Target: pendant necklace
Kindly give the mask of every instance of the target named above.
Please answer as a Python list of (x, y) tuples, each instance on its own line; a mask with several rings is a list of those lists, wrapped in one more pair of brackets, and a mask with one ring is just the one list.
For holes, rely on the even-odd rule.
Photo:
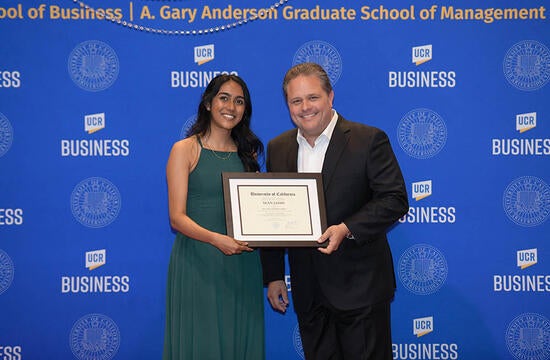
[(233, 152), (228, 152), (228, 154), (224, 156), (221, 156), (216, 153), (208, 144), (205, 138), (203, 138), (203, 142), (216, 158), (223, 160), (228, 160), (231, 156)]

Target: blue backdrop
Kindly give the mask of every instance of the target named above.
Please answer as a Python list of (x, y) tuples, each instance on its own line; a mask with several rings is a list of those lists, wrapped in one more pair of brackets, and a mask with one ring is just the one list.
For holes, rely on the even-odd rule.
[[(388, 132), (405, 177), (411, 209), (389, 233), (398, 282), (392, 309), (394, 359), (550, 359), (550, 272), (548, 243), (550, 204), (550, 84), (550, 33), (546, 0), (510, 1), (382, 2), (269, 0), (217, 0), (21, 1), (5, 0), (0, 3), (0, 261), (0, 359), (160, 359), (164, 329), (165, 276), (174, 236), (168, 222), (165, 170), (169, 150), (191, 124), (202, 92), (209, 80), (219, 72), (235, 72), (248, 82), (253, 102), (253, 129), (265, 142), (292, 126), (280, 88), (285, 71), (297, 62), (314, 61), (324, 66), (335, 86), (335, 109), (351, 120), (376, 126)], [(267, 359), (303, 359), (294, 312), (276, 314), (265, 304)]]

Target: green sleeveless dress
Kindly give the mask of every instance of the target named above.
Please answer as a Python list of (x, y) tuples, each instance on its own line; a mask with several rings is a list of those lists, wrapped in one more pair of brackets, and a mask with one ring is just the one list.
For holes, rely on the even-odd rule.
[[(237, 255), (227, 256), (212, 245), (189, 238), (178, 232), (172, 249), (168, 272), (166, 308), (166, 321), (163, 360), (181, 360), (185, 359), (206, 360), (264, 360), (264, 328), (263, 285), (258, 251)], [(221, 175), (222, 171), (243, 172), (243, 166), (236, 152), (216, 152), (216, 157), (211, 150), (202, 148), (198, 164), (189, 177), (187, 208), (188, 215), (201, 226), (213, 231), (226, 234), (225, 216)]]

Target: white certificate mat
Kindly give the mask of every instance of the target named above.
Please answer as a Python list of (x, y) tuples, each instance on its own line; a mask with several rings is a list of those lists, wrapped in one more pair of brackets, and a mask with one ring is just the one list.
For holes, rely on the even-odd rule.
[(228, 235), (240, 240), (248, 242), (249, 246), (257, 247), (262, 246), (282, 246), (286, 247), (295, 246), (320, 246), (316, 241), (326, 228), (326, 215), (321, 174), (317, 173), (230, 173), (222, 172), (227, 231)]

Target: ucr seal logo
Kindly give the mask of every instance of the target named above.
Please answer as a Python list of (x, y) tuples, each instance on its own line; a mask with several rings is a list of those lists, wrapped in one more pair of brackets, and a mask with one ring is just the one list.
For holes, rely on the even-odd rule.
[(72, 327), (69, 338), (71, 350), (76, 357), (81, 360), (107, 360), (113, 358), (116, 354), (120, 345), (120, 332), (116, 323), (108, 317), (102, 314), (88, 314), (79, 319)]
[(11, 259), (6, 252), (0, 249), (0, 294), (4, 293), (10, 286), (13, 280), (14, 276), (14, 267), (13, 263)]
[(340, 78), (342, 71), (342, 59), (335, 47), (328, 43), (316, 40), (315, 41), (311, 41), (304, 44), (297, 50), (293, 59), (293, 66), (305, 62), (312, 62), (321, 65), (328, 75), (332, 85), (334, 85)]
[(531, 91), (536, 90), (544, 86), (550, 80), (550, 50), (543, 44), (536, 41), (526, 40), (515, 44), (509, 49), (504, 58), (503, 65), (504, 74), (508, 82), (513, 86), (520, 90), (527, 91)]
[(410, 111), (403, 117), (398, 125), (397, 134), (399, 143), (401, 147), (409, 156), (420, 159), (426, 159), (434, 156), (441, 151), (445, 144), (447, 139), (447, 131), (446, 126), (441, 116), (437, 113), (429, 109), (419, 108)]
[(197, 115), (193, 115), (186, 119), (186, 120), (182, 127), (180, 134), (180, 139), (183, 139), (187, 137), (188, 135), (188, 133), (191, 128), (195, 123), (197, 119)]
[(0, 157), (4, 155), (10, 148), (12, 144), (13, 140), (13, 130), (11, 124), (7, 118), (0, 112)]
[(506, 331), (505, 338), (509, 352), (517, 359), (522, 360), (546, 360), (550, 359), (550, 323), (548, 319), (540, 314), (532, 313), (525, 313), (516, 317), (509, 325)]
[(504, 192), (503, 199), (503, 205), (505, 212), (509, 219), (518, 225), (526, 227), (536, 226), (541, 224), (546, 221), (550, 213), (550, 188), (542, 179), (532, 176), (525, 176), (517, 179), (508, 185)]
[(299, 356), (303, 359), (305, 358), (300, 334), (299, 327), (300, 326), (296, 325), (293, 332), (293, 341), (294, 347)]
[(448, 269), (446, 260), (442, 253), (436, 248), (426, 244), (418, 244), (407, 249), (400, 257), (398, 268), (401, 281), (405, 288), (418, 295), (428, 295), (438, 291), (445, 281), (448, 273)]
[(75, 47), (69, 56), (68, 63), (68, 68), (70, 76), (75, 84), (84, 90), (93, 92), (107, 89), (114, 83), (118, 75), (119, 69), (119, 60), (114, 50), (108, 45), (100, 41), (91, 40), (82, 43)]
[(82, 225), (93, 228), (97, 228), (107, 226), (117, 217), (121, 207), (121, 197), (119, 191), (115, 185), (106, 179), (98, 177), (94, 177), (83, 180), (75, 187), (71, 195), (71, 208), (73, 215)]

